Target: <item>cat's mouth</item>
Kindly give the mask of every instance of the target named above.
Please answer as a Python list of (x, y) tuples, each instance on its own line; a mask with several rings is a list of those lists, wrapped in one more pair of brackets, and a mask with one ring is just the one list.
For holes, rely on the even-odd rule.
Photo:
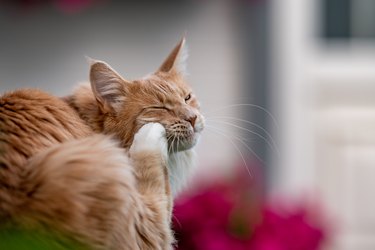
[(166, 133), (168, 144), (168, 152), (171, 153), (183, 151), (188, 150), (195, 146), (197, 143), (200, 135), (201, 129), (198, 130), (193, 128), (190, 124), (186, 123), (176, 123), (169, 126), (166, 126), (166, 130), (167, 134)]

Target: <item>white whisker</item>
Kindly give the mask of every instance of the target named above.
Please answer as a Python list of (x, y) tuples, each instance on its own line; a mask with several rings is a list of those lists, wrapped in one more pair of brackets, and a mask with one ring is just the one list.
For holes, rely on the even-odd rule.
[(178, 137), (177, 139), (177, 143), (176, 152), (179, 148), (180, 140), (180, 137)]
[[(168, 147), (167, 145), (168, 148), (167, 149), (169, 156), (171, 153), (171, 147), (172, 143), (170, 143)], [(169, 143), (173, 135), (169, 135), (168, 137), (167, 135), (167, 142)]]
[[(250, 176), (251, 178), (252, 176), (251, 172), (248, 166), (244, 156), (240, 149), (237, 146), (233, 141), (231, 137), (223, 133), (221, 130), (211, 126), (205, 126), (209, 129), (207, 130), (218, 134), (219, 134), (223, 136), (227, 139), (229, 140), (229, 141), (234, 147), (237, 150), (241, 157), (246, 169)], [(249, 148), (251, 147), (248, 147), (246, 143), (245, 143), (241, 140), (237, 138), (233, 138), (236, 139), (237, 139), (247, 147), (255, 156), (255, 157), (263, 163), (264, 162), (260, 159), (259, 158), (254, 151)]]
[(229, 122), (224, 121), (214, 120), (212, 119), (211, 121), (220, 123), (229, 125), (235, 127), (253, 134), (258, 136), (260, 138), (264, 140), (271, 148), (272, 149), (278, 154), (279, 154), (279, 150), (278, 150), (277, 146), (271, 136), (270, 138), (271, 142), (265, 137), (262, 135), (256, 132), (243, 127), (237, 125)]
[(170, 151), (172, 155), (174, 153), (174, 149), (173, 145), (176, 138), (175, 134), (173, 134), (173, 139), (170, 145)]
[(272, 113), (263, 107), (260, 106), (255, 104), (231, 104), (217, 109), (211, 112), (212, 113), (225, 109), (233, 107), (253, 107), (263, 111), (264, 112), (270, 117), (277, 129), (279, 129), (279, 125), (276, 119)]
[(217, 116), (213, 117), (205, 117), (206, 120), (223, 119), (229, 119), (235, 121), (243, 122), (254, 126), (255, 127), (259, 129), (263, 132), (273, 141), (274, 141), (271, 134), (264, 128), (263, 127), (259, 125), (254, 122), (249, 121), (247, 120), (234, 117), (226, 116)]
[(246, 144), (246, 143), (243, 139), (236, 136), (230, 136), (224, 133), (226, 132), (218, 128), (212, 126), (208, 126), (208, 128), (217, 130), (217, 131), (222, 133), (226, 135), (226, 136), (236, 140), (238, 141), (248, 149), (252, 155), (254, 155), (258, 161), (265, 165), (265, 161), (258, 156), (258, 154), (256, 154), (254, 150), (252, 150), (250, 146)]

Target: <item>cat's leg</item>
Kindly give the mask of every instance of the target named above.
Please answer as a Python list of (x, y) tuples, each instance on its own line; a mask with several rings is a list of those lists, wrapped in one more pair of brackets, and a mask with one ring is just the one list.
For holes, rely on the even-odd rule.
[(135, 136), (131, 147), (129, 151), (130, 156), (134, 163), (135, 167), (136, 175), (139, 180), (138, 187), (141, 193), (146, 195), (149, 194), (165, 194), (165, 187), (166, 185), (164, 177), (164, 169), (166, 169), (167, 157), (167, 144), (165, 128), (160, 123), (148, 123), (142, 127)]
[[(173, 239), (170, 227), (172, 204), (172, 199), (169, 182), (167, 166), (168, 158), (167, 142), (165, 129), (160, 123), (150, 123), (143, 126), (134, 137), (133, 143), (129, 151), (130, 157), (133, 163), (137, 183), (137, 187), (147, 208), (145, 216), (141, 215), (142, 221), (142, 228), (145, 239), (142, 246), (146, 249), (160, 249), (167, 249), (171, 248)], [(160, 245), (155, 245), (155, 243)]]

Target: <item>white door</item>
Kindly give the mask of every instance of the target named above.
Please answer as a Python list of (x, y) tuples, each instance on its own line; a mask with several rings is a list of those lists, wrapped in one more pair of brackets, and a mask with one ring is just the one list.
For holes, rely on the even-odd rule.
[(272, 77), (273, 91), (273, 110), (280, 118), (280, 131), (275, 131), (279, 141), (281, 157), (274, 160), (274, 191), (295, 195), (307, 190), (314, 190), (322, 197), (339, 229), (333, 245), (329, 249), (371, 250), (375, 249), (375, 20), (375, 0), (342, 0), (341, 4), (347, 3), (349, 7), (343, 14), (350, 18), (346, 21), (347, 27), (336, 34), (327, 26), (329, 11), (335, 10), (334, 15), (341, 15), (332, 6), (341, 1), (331, 0), (288, 0), (276, 1), (272, 2), (271, 19), (273, 72)]

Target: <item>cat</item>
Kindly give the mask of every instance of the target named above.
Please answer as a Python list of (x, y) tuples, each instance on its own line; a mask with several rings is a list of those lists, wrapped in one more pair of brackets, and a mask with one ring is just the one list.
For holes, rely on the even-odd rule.
[(53, 230), (96, 249), (172, 249), (174, 240), (171, 224), (173, 197), (179, 192), (194, 164), (194, 148), (204, 127), (204, 119), (200, 111), (198, 100), (184, 79), (186, 55), (185, 39), (183, 38), (172, 51), (156, 72), (141, 79), (130, 81), (123, 78), (105, 62), (92, 60), (90, 70), (90, 84), (82, 84), (69, 96), (59, 98), (38, 90), (24, 89), (6, 93), (0, 97), (0, 223), (4, 224), (11, 223), (30, 229), (41, 227)]

